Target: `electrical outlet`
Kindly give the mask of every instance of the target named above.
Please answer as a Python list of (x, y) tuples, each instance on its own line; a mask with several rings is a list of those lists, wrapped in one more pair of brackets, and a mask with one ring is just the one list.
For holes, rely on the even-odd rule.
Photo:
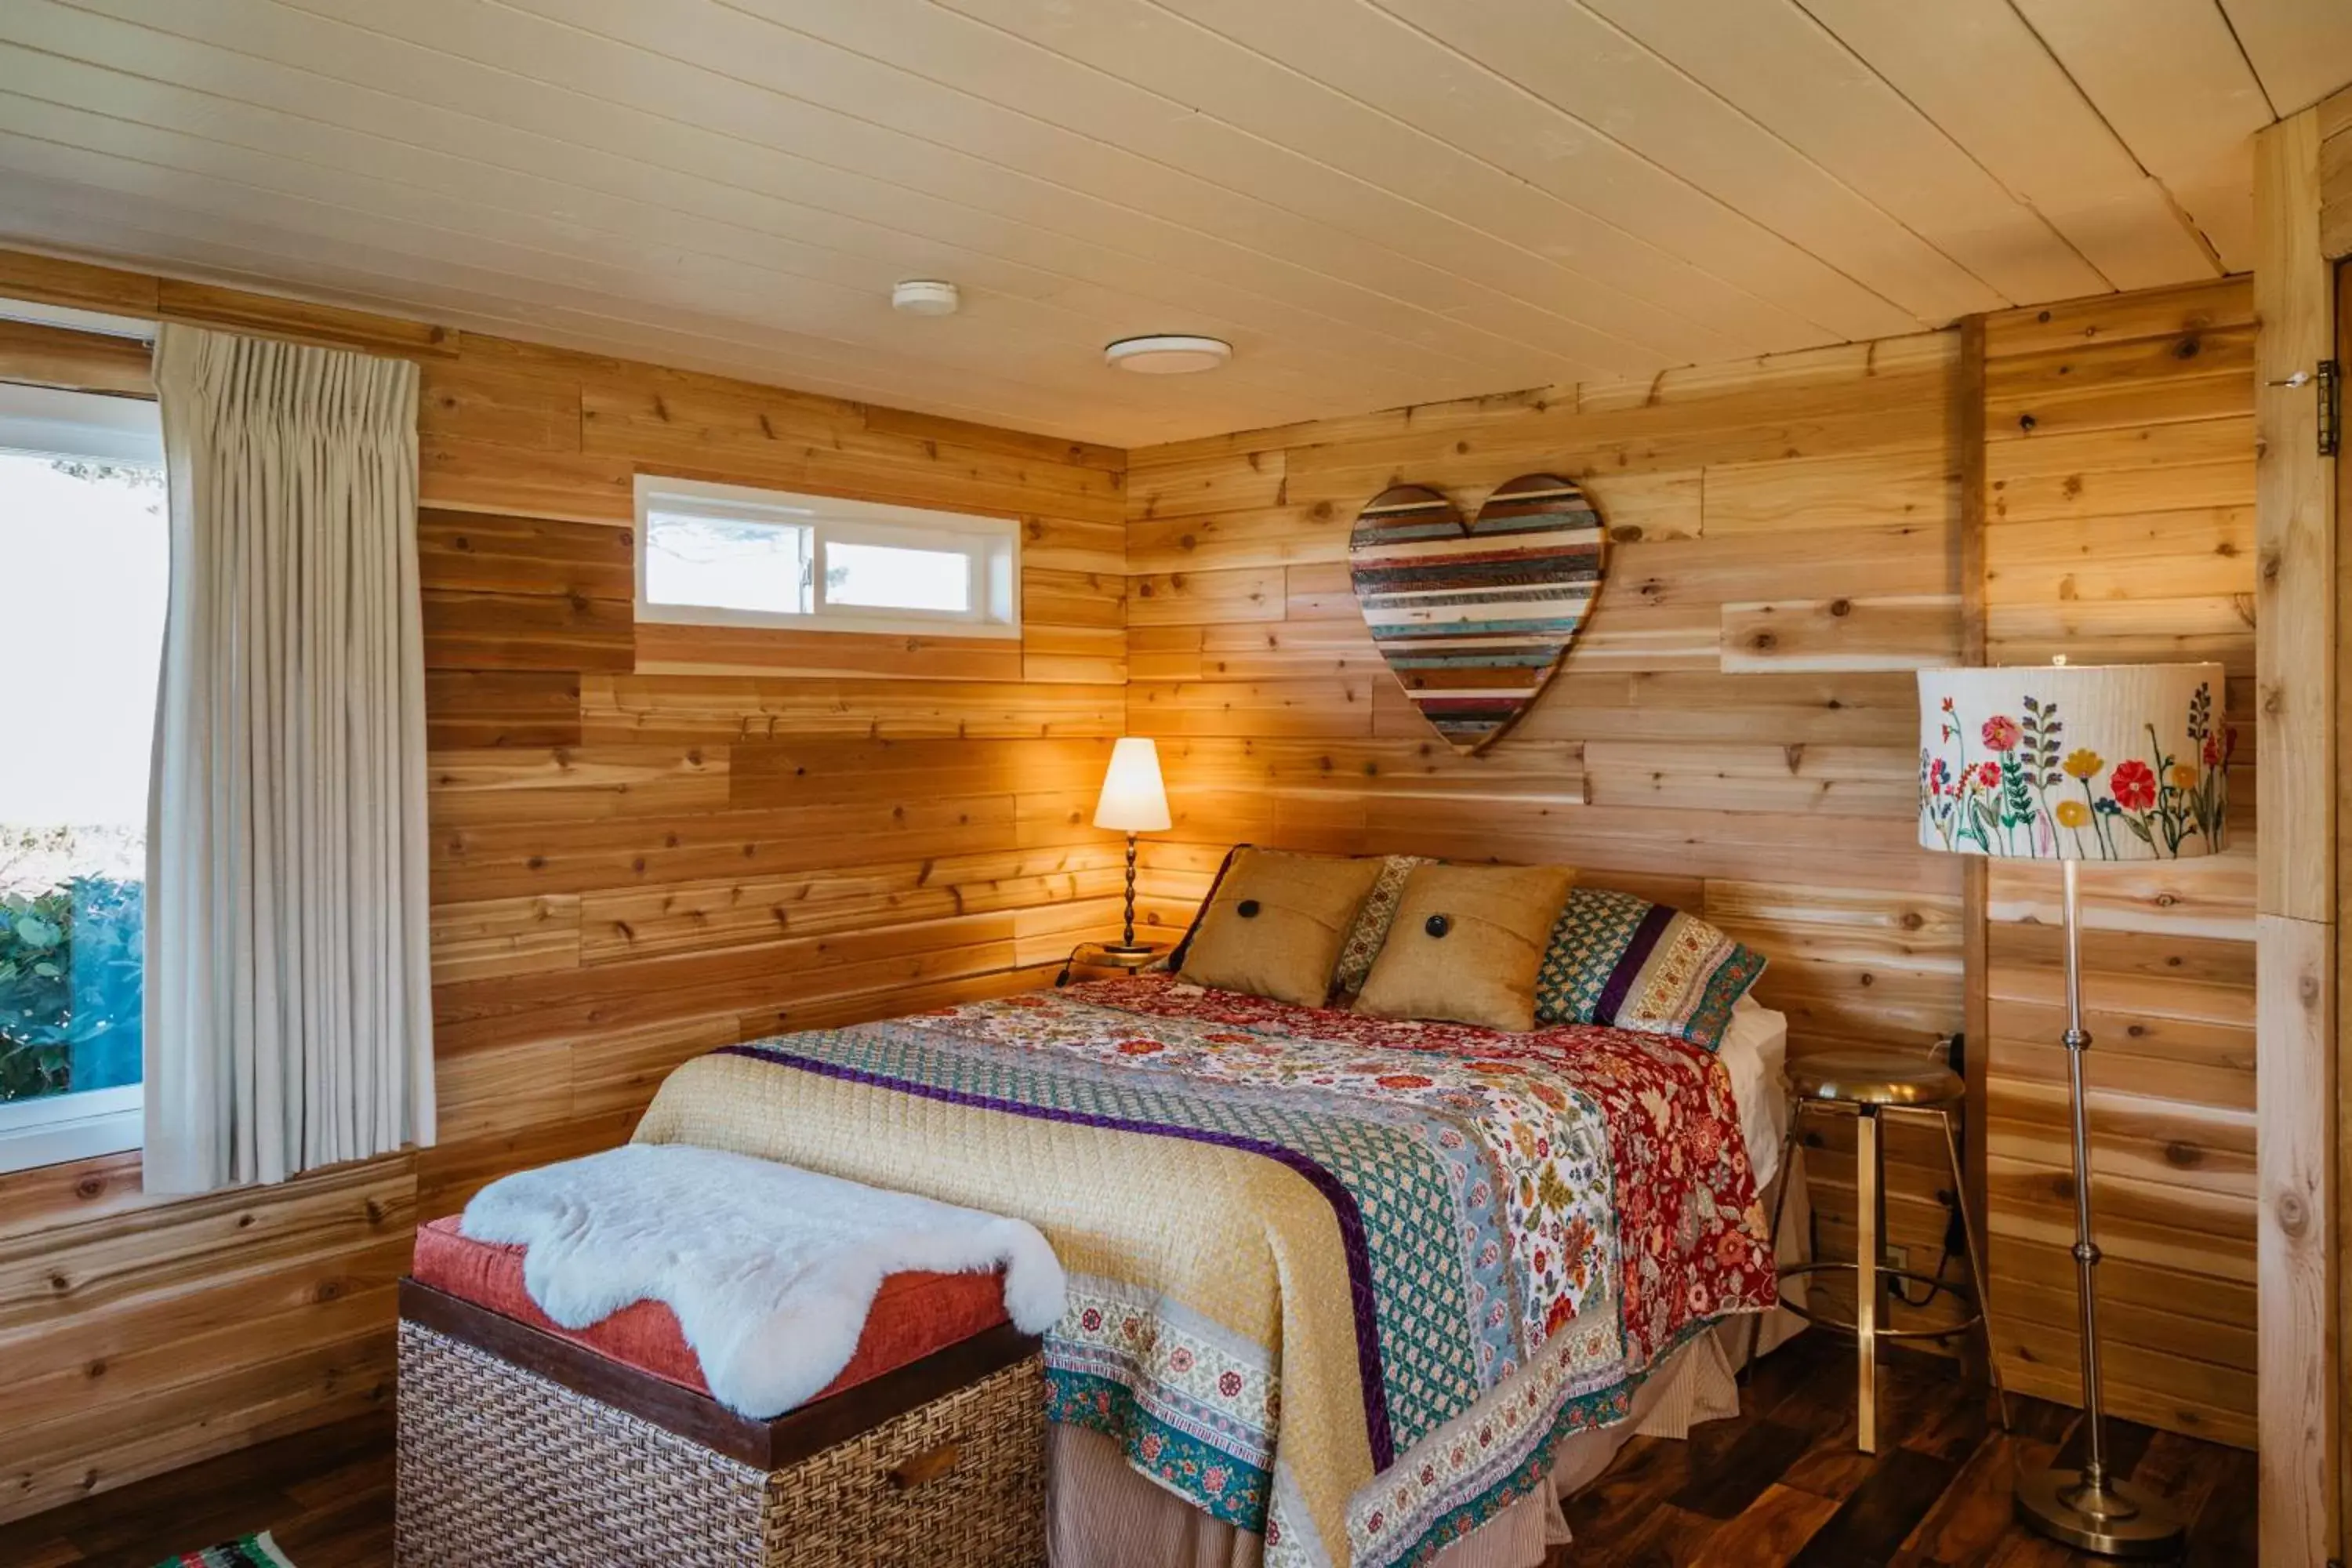
[(1907, 1248), (1890, 1245), (1883, 1247), (1883, 1267), (1891, 1270), (1901, 1271), (1908, 1268)]

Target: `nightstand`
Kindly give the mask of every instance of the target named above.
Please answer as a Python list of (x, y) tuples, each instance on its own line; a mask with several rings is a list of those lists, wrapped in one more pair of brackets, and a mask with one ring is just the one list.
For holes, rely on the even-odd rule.
[(1057, 987), (1069, 984), (1075, 969), (1087, 968), (1127, 973), (1139, 972), (1163, 959), (1171, 950), (1164, 944), (1139, 944), (1135, 950), (1123, 950), (1113, 944), (1085, 942), (1075, 948), (1054, 982)]

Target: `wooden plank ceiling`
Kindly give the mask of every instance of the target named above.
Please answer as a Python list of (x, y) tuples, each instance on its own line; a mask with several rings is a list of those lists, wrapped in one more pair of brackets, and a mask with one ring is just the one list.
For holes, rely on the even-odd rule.
[[(1980, 310), (2215, 277), (2251, 265), (2251, 133), (2352, 78), (2352, 4), (2320, 0), (12, 0), (0, 10), (0, 240), (58, 251), (133, 257), (193, 278), (296, 286), (326, 301), (407, 310), (455, 324), (1092, 440), (1131, 446), (1511, 388), (1590, 381), (1916, 331)], [(1169, 330), (1224, 335), (1240, 353), (1219, 374), (1165, 380), (1118, 375), (1099, 362), (1108, 340)], [(910, 275), (958, 280), (968, 308), (944, 321), (894, 316), (887, 287)]]

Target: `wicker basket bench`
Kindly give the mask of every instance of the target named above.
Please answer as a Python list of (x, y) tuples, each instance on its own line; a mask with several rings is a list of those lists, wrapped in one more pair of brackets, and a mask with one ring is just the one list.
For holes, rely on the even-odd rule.
[(750, 1568), (834, 1568), (851, 1563), (965, 1568), (1029, 1568), (1045, 1561), (1045, 1383), (1038, 1341), (1004, 1322), (769, 1421), (744, 1418), (709, 1396), (411, 1279), (402, 1282), (399, 1333), (397, 1562), (401, 1568), (489, 1568), (629, 1563), (743, 1564)]

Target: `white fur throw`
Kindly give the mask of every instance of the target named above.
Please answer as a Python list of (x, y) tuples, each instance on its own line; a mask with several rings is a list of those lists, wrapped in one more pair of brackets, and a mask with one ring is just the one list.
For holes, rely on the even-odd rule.
[(478, 1240), (525, 1247), (524, 1281), (530, 1296), (555, 1323), (578, 1331), (639, 1300), (657, 1300), (673, 1309), (715, 1397), (745, 1415), (766, 1419), (806, 1402), (848, 1365), (881, 1279), (901, 1270), (959, 1272), (1004, 1268), (1007, 1314), (1023, 1331), (1041, 1334), (1065, 1309), (1065, 1277), (1046, 1241), (1032, 1225), (816, 1173), (771, 1161), (681, 1144), (635, 1144), (508, 1176), (487, 1186), (464, 1211), (462, 1233)]

